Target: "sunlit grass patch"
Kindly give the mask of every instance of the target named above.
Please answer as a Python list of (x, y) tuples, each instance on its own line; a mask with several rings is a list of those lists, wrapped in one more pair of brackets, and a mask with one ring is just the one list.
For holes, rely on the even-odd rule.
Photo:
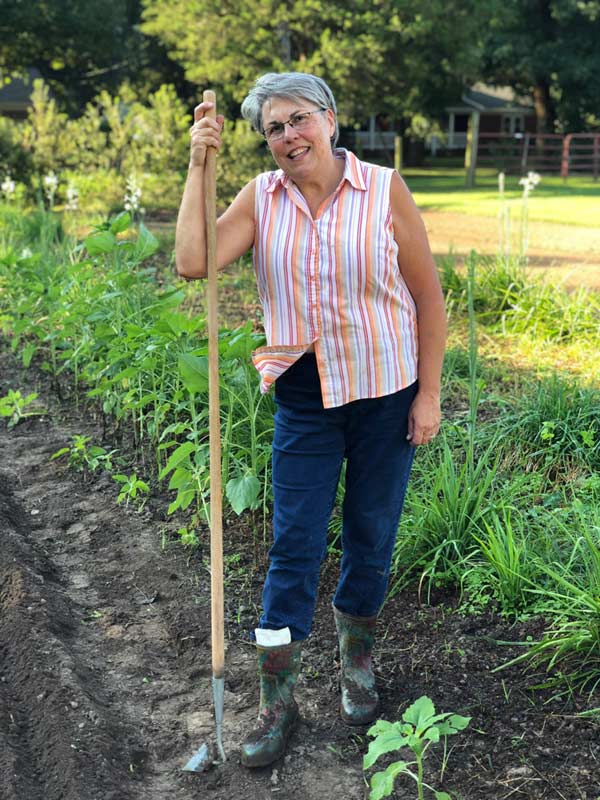
[[(486, 169), (477, 170), (476, 186), (469, 188), (465, 187), (465, 170), (460, 168), (452, 168), (436, 170), (412, 169), (403, 170), (403, 175), (420, 210), (442, 211), (481, 216), (497, 217), (500, 209), (498, 194), (498, 170)], [(558, 176), (544, 175), (542, 181), (529, 201), (529, 220), (578, 226), (596, 227), (598, 222), (598, 209), (600, 202), (600, 185), (590, 177), (571, 177), (566, 183)], [(522, 190), (519, 184), (520, 175), (506, 175), (504, 199), (510, 211), (511, 218), (516, 222), (520, 219)]]

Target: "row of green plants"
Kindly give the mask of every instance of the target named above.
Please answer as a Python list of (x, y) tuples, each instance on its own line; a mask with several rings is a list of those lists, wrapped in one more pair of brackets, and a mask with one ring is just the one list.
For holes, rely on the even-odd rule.
[[(25, 219), (10, 209), (4, 213), (4, 240), (0, 257), (0, 325), (14, 352), (19, 352), (24, 368), (35, 362), (49, 374), (59, 396), (69, 396), (77, 404), (93, 399), (113, 436), (127, 435), (148, 480), (162, 481), (173, 495), (168, 512), (188, 511), (188, 530), (195, 531), (208, 517), (209, 476), (207, 422), (208, 358), (204, 316), (185, 313), (186, 291), (172, 281), (157, 284), (155, 267), (143, 265), (157, 250), (158, 242), (142, 223), (132, 235), (130, 215), (125, 212), (98, 227), (79, 245), (64, 237), (56, 216), (41, 212)], [(235, 512), (266, 507), (272, 423), (272, 399), (260, 396), (249, 353), (264, 341), (248, 324), (235, 330), (225, 330), (220, 335), (221, 399), (223, 414), (223, 482), (229, 504)], [(79, 439), (59, 454), (71, 463), (92, 470), (108, 467), (94, 449), (83, 447)], [(13, 396), (4, 398), (5, 415), (14, 421), (27, 414), (26, 398)]]
[[(564, 691), (596, 689), (600, 676), (600, 395), (598, 384), (565, 374), (512, 367), (485, 353), (485, 341), (512, 343), (512, 336), (528, 337), (539, 350), (578, 346), (584, 356), (599, 338), (600, 310), (598, 294), (565, 291), (529, 280), (521, 260), (485, 259), (472, 253), (464, 271), (449, 258), (440, 267), (453, 331), (442, 384), (447, 417), (437, 442), (418, 453), (394, 556), (389, 598), (413, 584), (422, 603), (439, 587), (458, 589), (464, 611), (477, 612), (491, 605), (513, 621), (538, 613), (548, 622), (540, 640), (524, 643), (520, 660), (549, 672), (537, 682)], [(195, 313), (200, 286), (175, 282), (165, 269), (155, 236), (125, 212), (98, 226), (80, 243), (64, 235), (58, 215), (39, 210), (26, 215), (9, 205), (0, 209), (0, 330), (26, 369), (33, 363), (48, 372), (59, 395), (94, 407), (104, 418), (109, 446), (80, 434), (53, 455), (77, 469), (112, 473), (117, 500), (141, 509), (151, 491), (169, 492), (168, 511), (179, 519), (182, 542), (195, 545), (209, 518), (209, 487), (207, 397), (207, 345), (203, 313)], [(249, 352), (264, 341), (248, 322), (220, 332), (223, 474), (227, 514), (250, 512), (251, 525), (266, 534), (270, 506), (270, 452), (273, 400), (260, 394)], [(12, 425), (39, 411), (36, 396), (24, 394), (16, 383), (0, 401), (0, 413)], [(373, 798), (391, 793), (396, 767), (375, 781)], [(335, 553), (341, 526), (340, 512), (331, 521), (330, 550)], [(400, 727), (395, 740), (405, 747), (409, 731)], [(226, 277), (228, 293), (246, 279)], [(385, 738), (390, 731), (382, 728), (372, 732)], [(416, 780), (424, 786), (417, 762)], [(338, 508), (344, 499), (339, 485)]]

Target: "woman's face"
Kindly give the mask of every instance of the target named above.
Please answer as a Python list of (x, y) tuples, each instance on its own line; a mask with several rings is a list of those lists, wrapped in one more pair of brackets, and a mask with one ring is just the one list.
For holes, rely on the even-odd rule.
[(309, 112), (315, 112), (308, 118), (307, 123), (300, 131), (286, 123), (281, 138), (267, 141), (274, 159), (279, 167), (295, 180), (307, 177), (323, 168), (326, 161), (332, 159), (331, 139), (335, 130), (335, 117), (331, 110), (320, 111), (318, 106), (308, 100), (273, 97), (264, 103), (262, 111), (263, 130), (267, 131), (271, 125), (286, 122), (294, 115)]

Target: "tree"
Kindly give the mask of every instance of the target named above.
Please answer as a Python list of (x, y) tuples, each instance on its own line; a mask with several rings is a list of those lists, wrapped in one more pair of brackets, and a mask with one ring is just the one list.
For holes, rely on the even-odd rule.
[(172, 83), (185, 90), (182, 70), (168, 58), (165, 51), (156, 40), (143, 35), (138, 26), (141, 10), (140, 0), (61, 0), (39, 0), (35, 2), (16, 2), (12, 0), (0, 0), (0, 79), (35, 67), (63, 106), (76, 113), (104, 88), (114, 93), (124, 80), (147, 93), (162, 83)]
[(296, 70), (316, 73), (325, 77), (335, 91), (342, 118), (345, 122), (361, 120), (373, 112), (389, 114), (397, 119), (420, 115), (437, 116), (450, 99), (454, 99), (465, 83), (475, 77), (480, 55), (482, 17), (476, 13), (478, 4), (473, 0), (339, 0), (153, 0), (144, 0), (143, 31), (160, 39), (168, 47), (171, 57), (182, 65), (189, 80), (199, 85), (220, 87), (224, 103), (233, 110), (259, 75), (268, 71)]
[(484, 71), (488, 80), (509, 85), (519, 93), (533, 97), (536, 110), (538, 131), (543, 132), (582, 130), (594, 124), (599, 125), (600, 91), (600, 0), (503, 0), (494, 8), (485, 45)]

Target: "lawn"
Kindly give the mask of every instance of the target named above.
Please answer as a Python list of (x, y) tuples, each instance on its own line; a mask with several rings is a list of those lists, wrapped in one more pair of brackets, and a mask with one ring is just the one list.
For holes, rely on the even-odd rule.
[[(476, 186), (470, 189), (465, 187), (465, 170), (460, 168), (430, 169), (406, 168), (403, 175), (421, 211), (442, 211), (494, 217), (498, 215), (501, 205), (499, 196), (497, 172), (489, 169), (478, 170)], [(530, 220), (581, 226), (596, 227), (600, 221), (600, 182), (594, 182), (591, 177), (572, 177), (565, 183), (560, 177), (545, 175), (530, 196), (528, 202)], [(519, 184), (520, 176), (507, 175), (505, 186), (505, 201), (520, 212), (523, 191)]]

